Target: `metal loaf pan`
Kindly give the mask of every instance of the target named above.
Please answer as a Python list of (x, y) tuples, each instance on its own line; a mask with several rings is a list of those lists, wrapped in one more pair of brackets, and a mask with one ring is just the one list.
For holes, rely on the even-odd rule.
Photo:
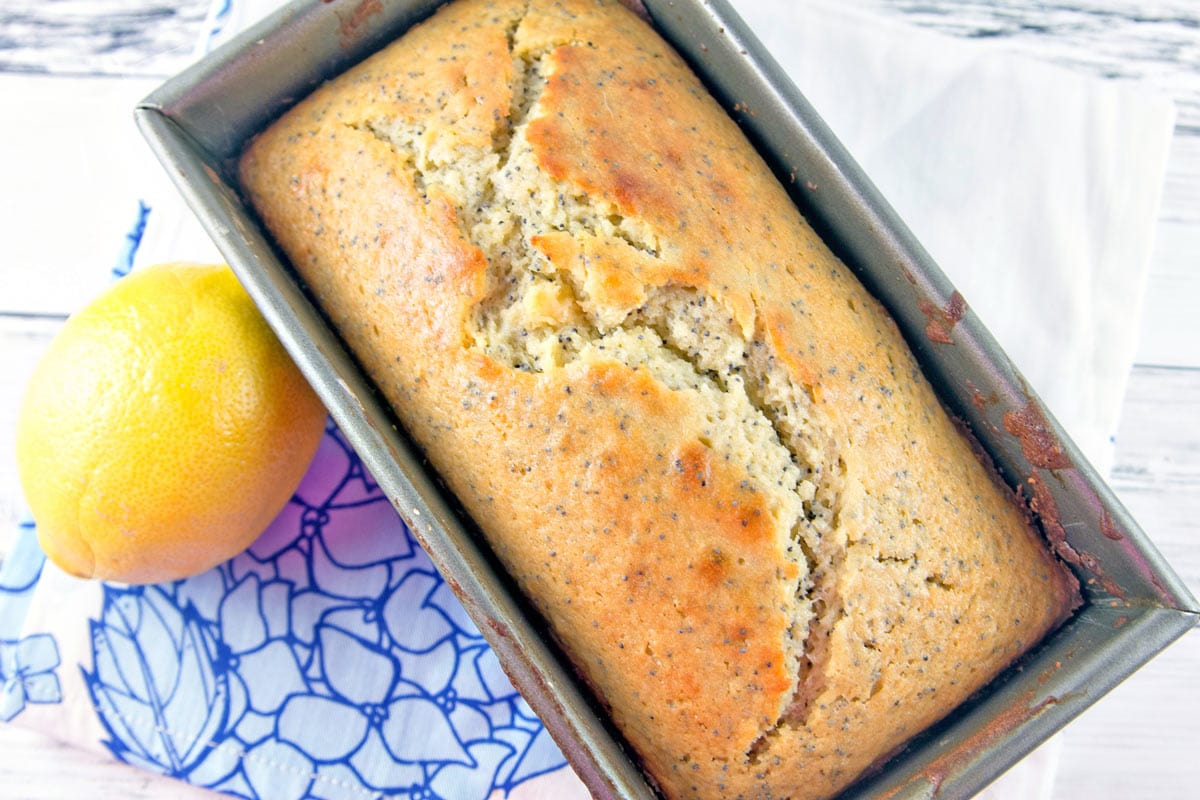
[[(843, 795), (856, 798), (970, 797), (1199, 621), (1200, 607), (1031, 390), (953, 287), (813, 110), (724, 0), (644, 0), (644, 13), (687, 60), (752, 140), (820, 232), (891, 311), (945, 405), (971, 429), (1008, 483), (1030, 497), (1048, 537), (1085, 586), (1086, 604), (1061, 630), (979, 694)], [(470, 527), (399, 430), (390, 411), (306, 294), (238, 194), (231, 166), (245, 140), (318, 84), (384, 45), (440, 5), (440, 0), (300, 0), (280, 10), (155, 91), (135, 111), (140, 128), (176, 184), (327, 405), (342, 429), (490, 642), (516, 685), (542, 719), (581, 778), (596, 797), (653, 797), (654, 792), (621, 742)]]

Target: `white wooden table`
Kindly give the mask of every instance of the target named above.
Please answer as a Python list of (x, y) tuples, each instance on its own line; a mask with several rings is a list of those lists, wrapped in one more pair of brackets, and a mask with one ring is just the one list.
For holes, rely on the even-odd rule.
[[(1200, 593), (1200, 1), (1178, 0), (1144, 3), (1139, 0), (942, 0), (859, 0), (870, 11), (963, 37), (1002, 38), (1021, 52), (1105, 77), (1133, 77), (1175, 98), (1178, 113), (1136, 361), (1123, 406), (1112, 486), (1195, 593)], [(67, 191), (79, 181), (131, 181), (120, 166), (126, 153), (85, 153), (61, 145), (97, 136), (88, 126), (53, 133), (52, 125), (87, 122), (86, 110), (118, 103), (127, 108), (157, 82), (186, 64), (204, 23), (208, 0), (181, 0), (169, 5), (146, 0), (7, 0), (0, 12), (0, 100), (9, 109), (0, 172), (0, 239), (7, 243), (37, 216), (55, 214), (54, 191)], [(1054, 796), (1061, 799), (1200, 798), (1200, 628), (1177, 643), (1067, 728)], [(8, 247), (0, 261), (0, 437), (0, 530), (12, 529), (21, 509), (13, 453), (13, 429), (21, 390), (34, 364), (65, 317), (105, 283), (94, 266), (114, 260), (130, 209), (97, 209), (88, 219), (64, 220), (64, 240), (53, 245), (78, 262), (87, 278), (41, 271), (36, 248)], [(149, 798), (206, 797), (212, 795), (67, 747), (16, 727), (0, 725), (0, 798)], [(50, 159), (42, 150), (48, 136), (60, 145), (60, 158)], [(107, 238), (88, 238), (87, 229), (110, 232)], [(0, 558), (10, 543), (0, 533)]]

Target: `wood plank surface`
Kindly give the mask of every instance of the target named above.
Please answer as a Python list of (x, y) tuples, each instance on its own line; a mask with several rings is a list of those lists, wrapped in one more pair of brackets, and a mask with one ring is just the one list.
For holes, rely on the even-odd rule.
[(179, 71), (193, 59), (197, 43), (212, 3), (207, 0), (6, 0), (0, 12), (0, 72), (66, 75), (164, 77)]

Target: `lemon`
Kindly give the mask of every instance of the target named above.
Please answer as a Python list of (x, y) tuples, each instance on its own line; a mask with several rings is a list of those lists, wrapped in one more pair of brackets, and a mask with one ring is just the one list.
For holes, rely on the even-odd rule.
[(290, 499), (322, 439), (326, 414), (320, 402), (228, 266), (173, 263), (138, 270), (125, 277), (66, 322), (35, 369), (19, 412), (16, 443), (19, 478), (47, 556), (70, 574), (131, 583), (150, 583), (177, 579), (205, 571), (246, 549)]

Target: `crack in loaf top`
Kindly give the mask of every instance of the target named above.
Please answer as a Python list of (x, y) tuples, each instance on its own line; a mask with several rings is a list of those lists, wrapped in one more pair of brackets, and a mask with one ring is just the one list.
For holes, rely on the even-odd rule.
[(678, 57), (640, 20), (613, 2), (463, 2), (451, 4), (387, 49), (318, 91), (255, 141), (242, 162), (243, 183), (252, 201), (326, 312), (596, 692), (667, 796), (821, 797), (831, 794), (973, 692), (1062, 617), (1072, 589), (1026, 525), (1022, 513), (978, 461), (938, 404), (890, 319), (812, 232), (757, 154)]

